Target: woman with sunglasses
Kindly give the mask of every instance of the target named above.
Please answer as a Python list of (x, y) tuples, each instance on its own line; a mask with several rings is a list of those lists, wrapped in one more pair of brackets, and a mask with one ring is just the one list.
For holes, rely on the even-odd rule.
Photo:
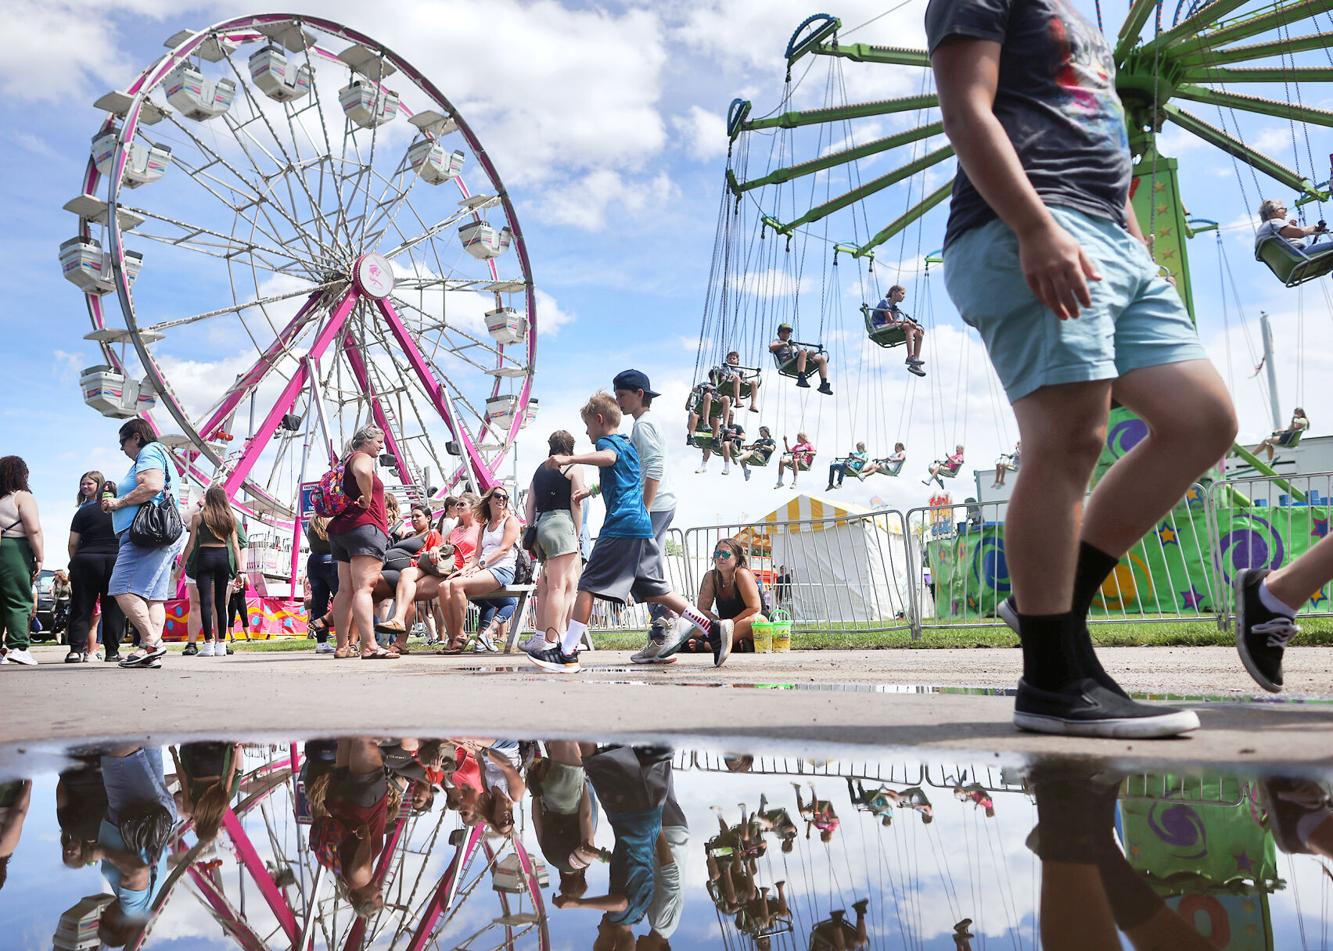
[(491, 486), (476, 505), (475, 516), (479, 524), (475, 530), (476, 549), (467, 563), (440, 587), (439, 600), (444, 612), (445, 627), (450, 639), (445, 652), (459, 653), (466, 640), (465, 621), (468, 599), (483, 597), (507, 586), (513, 581), (517, 557), (517, 545), (521, 531), (520, 522), (510, 509), (508, 492), (502, 485)]
[[(748, 567), (743, 548), (736, 539), (723, 539), (715, 544), (712, 554), (712, 567), (704, 576), (701, 582), (697, 603), (698, 609), (715, 620), (732, 620), (734, 650), (740, 652), (753, 652), (753, 623), (765, 621), (764, 606), (756, 577)], [(699, 649), (705, 651), (710, 649), (705, 642), (700, 641)], [(695, 650), (695, 643), (687, 643), (686, 650)]]

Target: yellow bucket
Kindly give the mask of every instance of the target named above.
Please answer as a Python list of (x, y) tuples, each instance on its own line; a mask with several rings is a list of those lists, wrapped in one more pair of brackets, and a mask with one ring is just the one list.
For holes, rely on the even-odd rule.
[(755, 653), (769, 653), (774, 649), (773, 644), (774, 626), (773, 622), (756, 622), (751, 626)]
[(774, 620), (770, 622), (772, 643), (771, 647), (773, 652), (789, 652), (791, 644), (792, 622), (788, 613), (782, 609), (778, 609), (774, 614)]

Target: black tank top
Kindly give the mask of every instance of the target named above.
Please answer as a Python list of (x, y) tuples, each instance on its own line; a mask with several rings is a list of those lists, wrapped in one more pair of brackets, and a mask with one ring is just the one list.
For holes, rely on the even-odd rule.
[(738, 580), (739, 570), (733, 580), (733, 591), (731, 596), (727, 597), (722, 594), (722, 577), (715, 569), (710, 569), (714, 575), (713, 582), (716, 613), (720, 619), (733, 619), (745, 610), (746, 605), (740, 593)]
[(532, 488), (534, 503), (534, 510), (536, 514), (557, 510), (570, 510), (572, 486), (571, 482), (561, 471), (549, 468), (543, 464), (537, 469), (532, 481)]

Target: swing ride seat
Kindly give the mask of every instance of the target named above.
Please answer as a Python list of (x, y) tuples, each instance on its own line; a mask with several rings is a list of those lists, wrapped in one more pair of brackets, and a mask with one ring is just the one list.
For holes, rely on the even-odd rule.
[(765, 467), (769, 464), (772, 454), (767, 457), (756, 455), (747, 460), (744, 464), (750, 468), (760, 468)]
[(903, 327), (896, 325), (884, 325), (876, 326), (873, 321), (874, 309), (862, 302), (861, 309), (867, 334), (870, 340), (877, 345), (884, 348), (892, 348), (906, 343), (906, 333)]
[(1333, 272), (1333, 241), (1321, 244), (1316, 253), (1310, 254), (1283, 238), (1275, 235), (1262, 239), (1256, 247), (1255, 258), (1265, 264), (1286, 287), (1293, 287)]
[[(781, 354), (774, 352), (773, 357), (777, 372), (782, 376), (795, 379), (801, 375), (796, 371), (799, 357), (793, 357), (785, 361), (781, 358)], [(822, 345), (798, 342), (799, 341), (789, 341), (789, 345), (794, 348), (808, 350), (811, 355), (827, 353)], [(806, 376), (815, 372), (808, 358)]]
[(879, 474), (891, 477), (898, 477), (905, 465), (906, 459), (891, 463), (887, 458), (871, 460), (879, 468), (875, 474)]
[(939, 478), (945, 478), (949, 479), (956, 478), (962, 466), (961, 462), (955, 466), (948, 465), (938, 460), (933, 464), (939, 466), (937, 474)]
[(1274, 434), (1277, 438), (1274, 444), (1277, 448), (1294, 448), (1298, 446), (1305, 431), (1302, 429), (1298, 430), (1286, 430), (1280, 431)]
[(792, 466), (799, 471), (804, 472), (811, 470), (815, 456), (811, 455), (808, 460), (801, 462), (797, 462), (792, 453), (783, 453), (783, 458), (787, 459)]
[(739, 398), (746, 399), (752, 394), (752, 381), (760, 376), (761, 372), (760, 368), (736, 365), (726, 365), (713, 368), (709, 373), (710, 380), (720, 393), (725, 386), (728, 390), (724, 395), (731, 396), (730, 380), (722, 376), (724, 369), (740, 376)]
[(694, 445), (701, 450), (705, 449), (720, 450), (720, 442), (716, 440), (711, 432), (703, 431), (705, 432), (696, 432), (693, 438)]

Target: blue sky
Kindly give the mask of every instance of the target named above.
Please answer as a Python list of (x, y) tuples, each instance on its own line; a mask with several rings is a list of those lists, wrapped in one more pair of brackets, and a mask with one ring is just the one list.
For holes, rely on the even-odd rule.
[[(771, 469), (745, 484), (738, 474), (693, 476), (699, 455), (684, 448), (684, 401), (695, 372), (726, 149), (722, 116), (734, 95), (754, 100), (756, 115), (772, 111), (781, 96), (786, 37), (811, 10), (803, 3), (712, 2), (572, 4), (401, 0), (377, 10), (341, 1), (290, 7), (327, 16), (375, 36), (422, 69), (454, 101), (486, 147), (510, 192), (527, 240), (540, 301), (536, 383), (542, 411), (521, 442), (517, 465), (521, 483), (544, 453), (546, 433), (564, 427), (581, 437), (577, 406), (625, 366), (644, 369), (663, 394), (657, 409), (673, 440), (670, 478), (682, 502), (676, 524), (728, 522), (762, 515), (791, 496), (773, 489)], [(9, 0), (6, 21), (25, 24), (43, 42), (18, 45), (0, 66), (0, 120), (9, 135), (0, 190), (7, 226), (0, 241), (17, 281), (2, 312), (8, 345), (3, 390), (5, 449), (28, 458), (48, 533), (49, 564), (59, 564), (76, 478), (86, 468), (125, 469), (115, 447), (115, 424), (84, 407), (78, 395), (77, 371), (98, 360), (80, 293), (60, 277), (56, 247), (74, 233), (75, 219), (60, 207), (77, 192), (91, 137), (101, 118), (91, 102), (107, 89), (120, 88), (157, 56), (167, 35), (253, 11), (240, 4), (98, 3)], [(969, 463), (983, 468), (1012, 443), (1016, 431), (975, 336), (959, 323), (936, 272), (926, 283), (917, 255), (942, 244), (943, 207), (899, 243), (890, 241), (877, 262), (878, 278), (908, 285), (908, 310), (928, 318), (927, 380), (907, 378), (896, 358), (862, 345), (857, 272), (845, 258), (834, 278), (827, 252), (810, 245), (801, 279), (772, 308), (800, 306), (802, 338), (820, 327), (834, 359), (834, 398), (805, 395), (768, 373), (764, 414), (744, 414), (750, 434), (763, 422), (780, 438), (805, 427), (821, 448), (815, 469), (800, 487), (819, 491), (826, 463), (861, 438), (878, 454), (899, 437), (909, 444), (908, 476), (956, 441), (967, 442)], [(1222, 241), (1241, 299), (1218, 283), (1217, 239), (1207, 234), (1191, 243), (1201, 337), (1236, 394), (1246, 440), (1268, 430), (1268, 409), (1252, 372), (1261, 308), (1274, 316), (1283, 412), (1303, 401), (1319, 433), (1333, 406), (1326, 393), (1330, 357), (1314, 343), (1327, 335), (1330, 303), (1322, 290), (1286, 291), (1251, 260), (1250, 208), (1260, 193), (1290, 199), (1285, 189), (1234, 171), (1231, 161), (1184, 133), (1167, 131), (1161, 150), (1179, 158), (1189, 212), (1223, 222)], [(821, 105), (828, 81), (843, 83), (850, 102), (915, 93), (921, 72), (817, 60), (795, 96), (798, 107)], [(148, 253), (141, 283), (165, 318), (225, 304), (202, 291), (210, 278), (179, 271)], [(1274, 120), (1244, 120), (1244, 138), (1322, 182), (1328, 169), (1310, 170), (1303, 133)], [(224, 333), (188, 338), (193, 350), (181, 370), (196, 382), (230, 377), (241, 353)], [(906, 207), (906, 186), (894, 186), (852, 218), (835, 216), (816, 230), (838, 241), (876, 230)], [(858, 30), (849, 40), (896, 45), (919, 45), (925, 0), (915, 0)], [(926, 503), (919, 476), (846, 487), (839, 497), (904, 507)], [(734, 327), (747, 361), (760, 356), (770, 311)], [(856, 0), (833, 9), (849, 30), (884, 12), (884, 3)], [(1310, 151), (1319, 167), (1330, 150), (1321, 129), (1310, 127)], [(1327, 89), (1302, 87), (1304, 103), (1328, 107)], [(871, 120), (854, 128), (856, 142), (886, 133)], [(864, 162), (865, 177), (894, 166)], [(1112, 4), (1107, 27), (1118, 26), (1122, 11)], [(947, 163), (925, 181), (932, 186), (952, 168)], [(708, 337), (707, 353), (725, 344)]]

